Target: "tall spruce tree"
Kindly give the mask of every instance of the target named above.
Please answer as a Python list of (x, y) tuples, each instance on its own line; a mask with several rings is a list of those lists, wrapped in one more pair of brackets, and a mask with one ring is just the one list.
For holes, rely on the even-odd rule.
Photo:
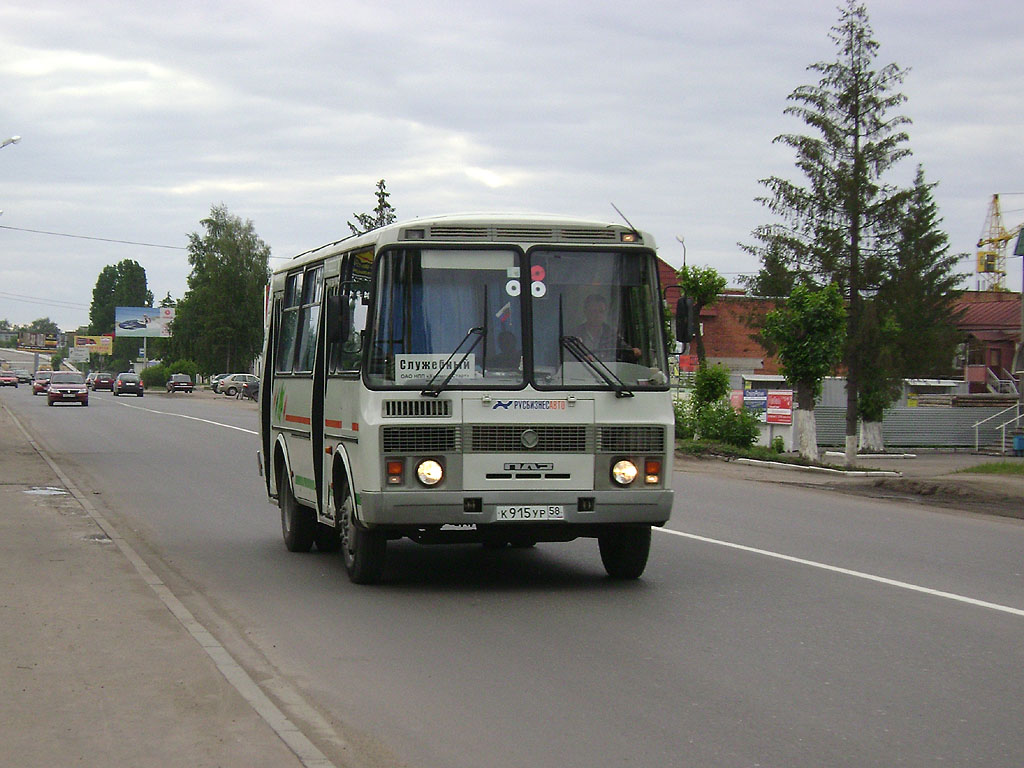
[(955, 269), (963, 254), (950, 254), (947, 234), (940, 228), (942, 221), (932, 194), (935, 184), (926, 182), (923, 169), (919, 166), (899, 224), (895, 260), (891, 263), (878, 295), (878, 301), (898, 324), (900, 331), (895, 340), (901, 375), (905, 377), (934, 377), (950, 375), (957, 341), (957, 315), (955, 306), (962, 277)]
[(380, 179), (376, 186), (376, 206), (371, 214), (353, 214), (357, 223), (347, 222), (353, 234), (358, 235), (392, 223), (396, 220), (396, 212), (388, 200), (390, 193), (387, 192), (385, 179)]
[(848, 0), (829, 36), (839, 50), (835, 61), (812, 64), (808, 69), (819, 74), (818, 84), (801, 86), (792, 92), (785, 113), (798, 118), (814, 131), (814, 135), (782, 134), (774, 140), (795, 150), (797, 167), (806, 178), (803, 185), (776, 176), (762, 180), (769, 194), (757, 199), (782, 221), (754, 231), (761, 245), (749, 247), (750, 252), (777, 254), (796, 274), (813, 278), (818, 284), (837, 283), (848, 300), (847, 329), (843, 363), (847, 376), (846, 463), (854, 463), (857, 443), (858, 397), (863, 381), (864, 360), (872, 352), (864, 347), (864, 295), (878, 291), (893, 262), (899, 237), (899, 223), (909, 193), (883, 181), (887, 172), (910, 153), (904, 128), (911, 120), (892, 112), (906, 100), (896, 89), (903, 81), (906, 72), (894, 63), (875, 70), (878, 43), (873, 39), (865, 6)]

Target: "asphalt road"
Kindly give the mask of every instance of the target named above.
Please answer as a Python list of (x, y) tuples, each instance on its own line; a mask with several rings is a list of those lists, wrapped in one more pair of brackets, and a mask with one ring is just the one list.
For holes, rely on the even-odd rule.
[(668, 530), (656, 532), (650, 566), (642, 581), (623, 584), (606, 579), (593, 540), (494, 552), (476, 546), (427, 548), (404, 542), (391, 547), (384, 585), (367, 588), (349, 584), (339, 556), (285, 552), (276, 509), (267, 502), (256, 468), (255, 408), (251, 403), (189, 395), (116, 398), (94, 392), (90, 408), (48, 406), (24, 387), (1, 394), (27, 428), (257, 681), (338, 765), (411, 765), (425, 768), (493, 766), (1024, 766), (1024, 524), (1020, 521), (695, 472), (676, 472), (677, 505)]

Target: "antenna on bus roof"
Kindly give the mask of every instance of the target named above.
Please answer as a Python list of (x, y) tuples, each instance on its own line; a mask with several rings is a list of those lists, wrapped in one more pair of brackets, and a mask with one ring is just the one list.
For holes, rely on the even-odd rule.
[(623, 219), (633, 232), (639, 234), (639, 230), (636, 229), (628, 219), (616, 205), (612, 201), (611, 204), (612, 206), (622, 219)]

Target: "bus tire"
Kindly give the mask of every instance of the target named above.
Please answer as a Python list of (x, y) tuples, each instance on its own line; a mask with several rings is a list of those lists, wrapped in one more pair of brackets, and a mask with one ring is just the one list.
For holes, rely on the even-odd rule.
[(278, 500), (281, 513), (282, 531), (285, 544), (287, 549), (292, 552), (308, 552), (313, 546), (316, 522), (313, 510), (300, 505), (295, 498), (290, 486), (287, 470), (282, 463), (278, 485)]
[(387, 540), (382, 531), (365, 528), (355, 518), (355, 509), (351, 494), (346, 492), (344, 500), (336, 515), (341, 532), (340, 543), (345, 566), (351, 581), (357, 584), (373, 584), (379, 582), (382, 577), (386, 553)]
[(644, 572), (649, 555), (651, 539), (651, 527), (647, 525), (627, 526), (611, 528), (597, 537), (602, 562), (609, 576), (616, 579), (638, 579)]

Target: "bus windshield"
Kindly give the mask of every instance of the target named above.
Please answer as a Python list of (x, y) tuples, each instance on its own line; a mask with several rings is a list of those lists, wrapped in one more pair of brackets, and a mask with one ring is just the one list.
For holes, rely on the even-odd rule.
[[(654, 255), (646, 252), (532, 250), (526, 257), (513, 249), (406, 249), (386, 250), (379, 258), (374, 316), (367, 351), (367, 383), (373, 387), (433, 388), (442, 383), (447, 388), (475, 387), (520, 389), (528, 382), (541, 389), (607, 389), (662, 388), (667, 384)], [(532, 328), (526, 324), (525, 317), (532, 317)]]

